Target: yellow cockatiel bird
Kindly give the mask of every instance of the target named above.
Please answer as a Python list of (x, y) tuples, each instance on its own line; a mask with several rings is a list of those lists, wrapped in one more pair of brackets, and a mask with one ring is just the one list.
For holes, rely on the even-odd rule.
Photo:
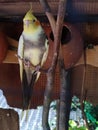
[(48, 52), (48, 41), (44, 31), (40, 23), (37, 18), (33, 15), (31, 10), (27, 12), (23, 20), (23, 31), (21, 35), (19, 40), (18, 51), (18, 57), (20, 69), (20, 75), (23, 91), (23, 110), (25, 110), (29, 109), (30, 105), (30, 103), (32, 95), (33, 87), (35, 83), (39, 77), (40, 73), (40, 69), (43, 65), (47, 58)]

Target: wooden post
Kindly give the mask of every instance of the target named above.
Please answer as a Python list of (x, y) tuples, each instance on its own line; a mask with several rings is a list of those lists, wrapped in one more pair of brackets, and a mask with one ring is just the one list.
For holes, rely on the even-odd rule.
[(0, 108), (0, 130), (19, 130), (19, 118), (18, 113), (11, 109), (4, 109)]

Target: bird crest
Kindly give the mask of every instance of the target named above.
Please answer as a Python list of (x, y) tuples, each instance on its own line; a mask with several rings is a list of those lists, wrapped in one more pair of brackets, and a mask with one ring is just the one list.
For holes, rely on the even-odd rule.
[(23, 21), (28, 20), (32, 20), (37, 18), (33, 15), (33, 11), (30, 9), (25, 15)]

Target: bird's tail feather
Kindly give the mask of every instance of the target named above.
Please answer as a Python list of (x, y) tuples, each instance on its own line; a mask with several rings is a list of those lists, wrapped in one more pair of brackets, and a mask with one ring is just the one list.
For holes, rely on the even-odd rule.
[(31, 80), (28, 84), (27, 74), (26, 76), (26, 72), (27, 71), (23, 70), (23, 80), (22, 84), (23, 88), (22, 87), (23, 91), (23, 110), (28, 110), (30, 108), (30, 104), (33, 90), (33, 88), (37, 75), (36, 73), (31, 74)]

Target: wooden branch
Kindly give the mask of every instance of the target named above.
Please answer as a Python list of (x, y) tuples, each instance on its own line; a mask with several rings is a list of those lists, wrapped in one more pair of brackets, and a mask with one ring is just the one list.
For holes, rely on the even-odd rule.
[[(54, 70), (52, 66), (51, 69), (50, 68), (47, 74), (47, 80), (45, 92), (44, 96), (43, 111), (42, 118), (42, 122), (43, 130), (50, 130), (49, 123), (48, 124), (49, 111), (51, 100), (52, 91), (54, 82)], [(47, 0), (39, 0), (45, 12), (46, 16), (47, 16), (51, 26), (53, 33), (54, 35), (55, 31), (55, 27), (56, 23), (55, 25), (55, 20), (51, 12), (51, 10), (48, 4)]]
[(63, 23), (65, 12), (65, 2), (67, 1), (63, 0), (60, 0), (59, 5), (58, 12), (57, 21), (55, 25), (55, 20), (51, 12), (51, 10), (46, 0), (40, 0), (41, 5), (42, 5), (49, 20), (51, 27), (53, 31), (54, 37), (54, 52), (52, 61), (51, 66), (47, 74), (47, 81), (45, 93), (44, 98), (43, 114), (42, 120), (43, 130), (50, 130), (49, 124), (48, 123), (49, 109), (51, 100), (52, 92), (54, 81), (55, 75), (55, 71), (58, 59), (60, 45), (61, 39), (62, 29)]
[(53, 15), (52, 14), (50, 7), (47, 1), (48, 0), (39, 0), (45, 12), (46, 16), (47, 16), (51, 26), (53, 33), (54, 34), (55, 34), (55, 30), (56, 22)]
[(68, 130), (69, 126), (69, 116), (70, 112), (71, 102), (72, 97), (70, 83), (71, 77), (70, 73), (71, 75), (71, 69), (66, 70), (65, 67), (64, 62), (61, 58), (59, 61), (59, 65), (60, 71), (59, 70), (60, 74), (60, 87), (61, 85), (60, 94), (60, 106), (59, 121), (59, 130)]
[(86, 93), (84, 96), (85, 91), (84, 88), (86, 75), (86, 67), (87, 63), (85, 62), (87, 62), (86, 55), (86, 50), (84, 50), (84, 52), (83, 56), (84, 62), (83, 75), (82, 85), (81, 92), (81, 96), (80, 100), (82, 113), (84, 120), (85, 120), (87, 129), (90, 130), (88, 122), (84, 111), (84, 104), (86, 97)]

